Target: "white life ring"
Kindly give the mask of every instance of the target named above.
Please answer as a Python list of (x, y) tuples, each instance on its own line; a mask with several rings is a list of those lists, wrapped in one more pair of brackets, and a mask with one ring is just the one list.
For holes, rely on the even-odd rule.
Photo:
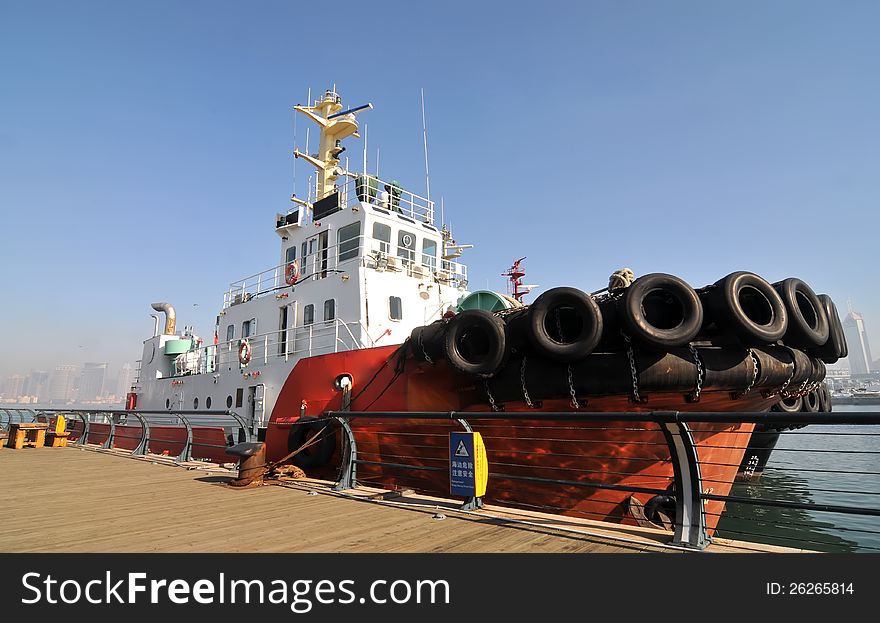
[(241, 365), (246, 365), (250, 362), (251, 358), (251, 348), (249, 342), (246, 340), (242, 340), (239, 347), (238, 355)]
[(285, 280), (288, 285), (294, 285), (300, 277), (300, 271), (298, 262), (299, 261), (295, 260), (289, 263), (288, 263), (285, 269)]

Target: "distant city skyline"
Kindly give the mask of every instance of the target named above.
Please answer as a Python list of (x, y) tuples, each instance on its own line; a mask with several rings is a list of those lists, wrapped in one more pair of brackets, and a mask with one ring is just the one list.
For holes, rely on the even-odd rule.
[(51, 366), (50, 370), (37, 370), (0, 378), (0, 404), (63, 404), (71, 402), (90, 403), (122, 402), (130, 388), (133, 372), (131, 364), (125, 363), (118, 370), (116, 376), (107, 376), (108, 366), (106, 362), (87, 362), (81, 366), (62, 364)]

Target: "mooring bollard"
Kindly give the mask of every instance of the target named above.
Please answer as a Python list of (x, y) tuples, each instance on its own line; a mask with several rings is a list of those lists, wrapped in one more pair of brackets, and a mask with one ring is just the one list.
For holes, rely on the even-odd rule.
[(243, 442), (230, 447), (226, 449), (226, 453), (230, 455), (239, 457), (239, 470), (238, 477), (227, 484), (240, 487), (252, 484), (261, 484), (263, 476), (266, 470), (266, 456), (265, 443), (261, 442)]

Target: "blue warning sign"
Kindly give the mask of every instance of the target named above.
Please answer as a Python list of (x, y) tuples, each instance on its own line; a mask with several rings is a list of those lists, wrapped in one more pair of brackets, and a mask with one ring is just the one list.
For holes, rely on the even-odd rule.
[(485, 494), (488, 477), (488, 468), (485, 448), (480, 433), (456, 432), (451, 432), (449, 440), (450, 458), (450, 491), (452, 495), (467, 497), (481, 497)]

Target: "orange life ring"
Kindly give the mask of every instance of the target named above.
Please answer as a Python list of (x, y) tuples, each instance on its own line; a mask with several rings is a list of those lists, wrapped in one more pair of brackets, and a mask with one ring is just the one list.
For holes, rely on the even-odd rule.
[(246, 365), (250, 362), (251, 358), (251, 348), (249, 343), (247, 340), (243, 340), (240, 344), (238, 354), (239, 360), (242, 365)]
[(287, 264), (285, 271), (285, 280), (288, 285), (294, 285), (300, 277), (300, 271), (298, 261), (295, 260)]

